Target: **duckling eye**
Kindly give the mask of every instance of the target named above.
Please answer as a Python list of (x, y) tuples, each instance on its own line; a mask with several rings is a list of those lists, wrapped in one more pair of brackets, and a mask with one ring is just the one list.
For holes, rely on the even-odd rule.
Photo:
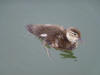
[(73, 36), (78, 37), (78, 34), (76, 33), (73, 34), (75, 35)]
[(77, 35), (75, 32), (74, 35)]
[(73, 33), (71, 34), (76, 36), (78, 34), (74, 32), (71, 32)]

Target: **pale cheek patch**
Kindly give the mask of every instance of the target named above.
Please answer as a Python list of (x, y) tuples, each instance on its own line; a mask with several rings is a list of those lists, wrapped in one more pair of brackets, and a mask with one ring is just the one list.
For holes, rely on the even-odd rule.
[(47, 34), (44, 33), (44, 34), (39, 35), (42, 37), (47, 37)]
[(73, 41), (76, 42), (78, 41), (78, 38), (73, 38)]
[(68, 32), (66, 36), (70, 42), (74, 43), (78, 41), (78, 38), (71, 36), (70, 35)]

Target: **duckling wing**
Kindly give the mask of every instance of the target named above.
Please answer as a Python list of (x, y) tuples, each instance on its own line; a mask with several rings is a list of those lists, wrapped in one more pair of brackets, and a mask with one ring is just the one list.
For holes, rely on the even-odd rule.
[(28, 26), (26, 27), (29, 32), (40, 38), (54, 38), (58, 35), (63, 34), (64, 30), (64, 28), (63, 27), (56, 24), (28, 24), (30, 25), (26, 25)]

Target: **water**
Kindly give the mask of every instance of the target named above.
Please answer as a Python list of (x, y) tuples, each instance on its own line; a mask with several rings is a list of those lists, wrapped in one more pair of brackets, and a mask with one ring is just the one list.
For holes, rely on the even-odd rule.
[[(71, 75), (99, 75), (100, 73), (100, 64), (99, 66), (100, 60), (100, 47), (99, 43), (100, 39), (99, 31), (100, 25), (100, 2), (99, 0), (91, 1), (87, 0), (82, 1), (78, 1), (66, 0), (67, 1), (59, 0), (48, 0), (50, 1), (44, 0), (8, 0), (0, 0), (0, 75), (66, 75), (64, 74)], [(74, 59), (61, 59), (59, 55), (59, 52), (54, 50), (55, 49), (51, 49), (51, 53), (55, 60), (53, 61), (49, 60), (39, 40), (29, 33), (25, 28), (26, 23), (27, 24), (60, 24), (65, 27), (74, 26), (79, 28), (82, 34), (83, 43), (79, 46), (79, 48), (74, 51), (74, 54), (78, 57), (77, 61), (72, 60)]]

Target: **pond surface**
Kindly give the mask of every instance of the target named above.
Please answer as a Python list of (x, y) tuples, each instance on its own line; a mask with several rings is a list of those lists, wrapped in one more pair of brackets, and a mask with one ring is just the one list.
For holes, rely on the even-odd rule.
[[(99, 0), (91, 1), (84, 0), (80, 1), (76, 0), (77, 1), (67, 0), (63, 1), (63, 0), (17, 0), (0, 0), (0, 75), (100, 75), (100, 2)], [(53, 56), (54, 60), (52, 61), (49, 59), (44, 49), (41, 44), (40, 40), (39, 40), (34, 36), (28, 32), (25, 28), (26, 24), (59, 24), (65, 27), (66, 28), (70, 26), (74, 26), (80, 29), (80, 30), (82, 34), (82, 39), (83, 41), (77, 49), (73, 51), (74, 55), (78, 58), (76, 62), (75, 59), (68, 58), (64, 59), (63, 60), (59, 54), (61, 52), (54, 49), (50, 49), (51, 55)]]

